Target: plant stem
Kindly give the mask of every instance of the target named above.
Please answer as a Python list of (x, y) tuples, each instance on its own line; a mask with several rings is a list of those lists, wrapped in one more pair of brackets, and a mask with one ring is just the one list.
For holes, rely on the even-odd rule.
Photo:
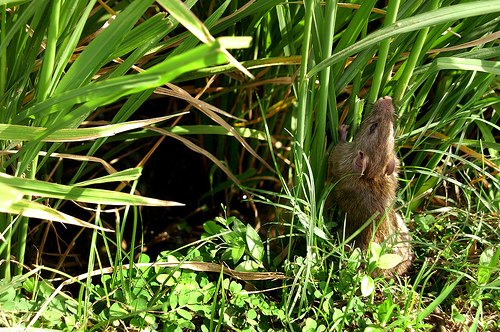
[[(313, 173), (318, 185), (318, 192), (323, 189), (321, 184), (324, 182), (324, 167), (326, 159), (325, 153), (326, 133), (327, 109), (330, 98), (329, 89), (331, 73), (331, 67), (326, 67), (320, 74), (320, 81), (319, 102), (316, 113), (315, 130), (315, 136), (312, 145), (311, 162)], [(322, 58), (327, 58), (331, 56), (335, 25), (337, 0), (327, 0), (325, 10), (326, 12), (322, 34), (321, 47), (321, 54)]]
[[(6, 87), (7, 73), (7, 54), (6, 56), (7, 48), (5, 47), (1, 49), (0, 58), (0, 96), (3, 96)], [(6, 5), (4, 5), (1, 10), (2, 14), (1, 13), (1, 18), (0, 39), (1, 43), (5, 42), (6, 32)], [(5, 104), (2, 108), (7, 106)], [(4, 113), (2, 110), (2, 114)]]
[(49, 89), (54, 67), (59, 28), (59, 22), (61, 2), (60, 0), (54, 0), (52, 2), (50, 22), (48, 29), (48, 33), (45, 51), (41, 69), (38, 87), (38, 101), (40, 102), (46, 99), (50, 93)]
[[(369, 98), (369, 103), (374, 103), (378, 96), (382, 82), (385, 82), (390, 72), (388, 69), (384, 76), (389, 47), (392, 39), (386, 39), (381, 42), (380, 46), (371, 88)], [(390, 0), (388, 4), (386, 15), (384, 21), (384, 27), (388, 27), (395, 22), (400, 4), (400, 0)]]
[[(310, 56), (311, 39), (312, 31), (312, 21), (314, 0), (309, 0), (304, 2), (305, 6), (305, 17), (304, 36), (302, 46), (302, 55), (300, 73), (298, 108), (296, 117), (297, 131), (296, 129), (295, 146), (296, 180), (298, 180), (302, 175), (303, 156), (302, 151), (308, 154), (308, 148), (304, 146), (306, 133), (306, 116), (308, 111), (308, 107), (310, 79), (307, 75)], [(296, 181), (296, 186), (301, 181)]]
[(305, 9), (306, 13), (305, 16), (304, 37), (302, 45), (302, 53), (300, 73), (299, 95), (297, 119), (297, 130), (296, 141), (302, 148), (305, 140), (305, 129), (306, 125), (305, 121), (307, 112), (308, 98), (309, 95), (308, 90), (310, 78), (306, 77), (309, 63), (312, 29), (312, 17), (314, 0), (310, 0), (305, 2)]
[[(412, 76), (421, 54), (430, 27), (426, 27), (420, 30), (407, 60), (404, 65), (403, 73), (396, 85), (393, 98), (396, 105), (402, 98), (405, 92), (409, 82)], [(439, 4), (439, 0), (433, 0), (430, 6), (431, 10), (437, 9)]]

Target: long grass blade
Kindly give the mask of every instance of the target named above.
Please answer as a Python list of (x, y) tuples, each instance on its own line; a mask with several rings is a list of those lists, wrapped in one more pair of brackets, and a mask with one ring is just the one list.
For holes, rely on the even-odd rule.
[[(148, 119), (146, 120), (139, 120), (95, 127), (70, 129), (62, 129), (54, 131), (41, 140), (45, 142), (78, 142), (98, 139), (99, 138), (113, 136), (120, 133), (142, 128), (185, 114), (185, 112), (162, 117)], [(6, 124), (0, 124), (0, 140), (11, 140), (16, 142), (21, 141), (28, 141), (35, 140), (39, 137), (43, 136), (48, 129), (46, 128)]]
[(60, 199), (71, 200), (88, 203), (111, 205), (134, 205), (157, 206), (181, 206), (184, 204), (170, 201), (166, 201), (119, 192), (90, 188), (83, 188), (74, 186), (70, 186), (31, 179), (27, 179), (11, 176), (4, 173), (0, 173), (0, 183), (14, 188), (24, 195), (29, 195)]
[(334, 64), (340, 61), (346, 57), (352, 55), (380, 42), (385, 39), (393, 37), (397, 35), (417, 30), (442, 23), (470, 17), (493, 13), (500, 11), (500, 2), (496, 0), (491, 0), (487, 1), (477, 1), (445, 7), (426, 13), (416, 15), (399, 21), (388, 27), (376, 31), (370, 34), (365, 38), (357, 42), (334, 54), (313, 67), (307, 74), (308, 78), (312, 77), (325, 68)]

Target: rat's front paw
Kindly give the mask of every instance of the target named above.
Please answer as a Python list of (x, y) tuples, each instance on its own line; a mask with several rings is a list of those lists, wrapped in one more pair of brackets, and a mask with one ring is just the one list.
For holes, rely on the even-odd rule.
[(340, 125), (338, 130), (339, 134), (339, 142), (345, 142), (347, 139), (347, 135), (349, 126), (345, 124), (341, 124), (343, 125)]

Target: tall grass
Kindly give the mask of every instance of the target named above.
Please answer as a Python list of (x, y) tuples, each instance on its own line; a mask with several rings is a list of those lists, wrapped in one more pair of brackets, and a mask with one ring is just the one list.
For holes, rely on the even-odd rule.
[[(128, 73), (139, 59), (147, 54), (156, 54), (162, 38), (178, 25), (176, 20), (162, 12), (136, 23), (154, 1), (136, 1), (116, 12), (107, 6), (95, 6), (96, 1), (83, 1), (67, 2), (23, 1), (3, 12), (1, 49), (2, 56), (2, 149), (2, 177), (4, 212), (21, 215), (2, 215), (2, 232), (7, 240), (2, 243), (3, 277), (10, 278), (10, 257), (16, 257), (17, 275), (22, 272), (29, 218), (38, 217), (50, 220), (96, 227), (50, 208), (49, 205), (59, 206), (61, 199), (90, 203), (120, 205), (146, 205), (169, 206), (178, 204), (99, 190), (86, 188), (89, 184), (137, 181), (140, 171), (119, 174), (112, 167), (108, 168), (109, 175), (85, 184), (79, 183), (85, 166), (108, 136), (146, 127), (168, 119), (167, 117), (135, 122), (126, 122), (156, 87), (166, 84), (184, 73), (208, 66), (224, 63), (231, 58), (225, 48), (246, 46), (237, 39), (206, 39), (203, 44), (178, 54), (157, 55), (154, 63), (137, 74)], [(55, 153), (67, 149), (61, 142), (81, 142), (99, 139), (89, 147), (88, 153), (79, 152), (82, 165), (67, 185), (56, 187), (38, 180), (46, 178), (50, 171), (50, 158), (76, 158)], [(77, 128), (95, 111), (122, 98), (126, 99), (109, 127)], [(84, 30), (96, 33), (85, 41), (82, 34)], [(184, 22), (196, 21), (193, 15), (184, 18)], [(200, 27), (192, 27), (192, 32), (201, 31)], [(58, 199), (50, 204), (49, 198)], [(15, 243), (15, 252), (10, 251)], [(33, 201), (33, 195), (40, 197)], [(51, 19), (42, 19), (46, 15)], [(9, 172), (14, 178), (7, 176)]]
[[(498, 55), (499, 1), (440, 1), (436, 0), (342, 3), (333, 0), (205, 1), (99, 1), (85, 0), (67, 1), (3, 1), (0, 31), (0, 137), (2, 146), (0, 184), (1, 272), (6, 284), (16, 285), (12, 298), (21, 299), (27, 293), (38, 310), (23, 317), (15, 310), (8, 310), (13, 325), (76, 329), (85, 326), (99, 330), (119, 322), (130, 328), (158, 328), (255, 329), (271, 328), (292, 330), (407, 329), (425, 330), (434, 324), (430, 316), (441, 308), (450, 325), (460, 325), (462, 317), (473, 330), (494, 321), (498, 278), (498, 225), (493, 221), (500, 207), (498, 152)], [(378, 257), (344, 248), (336, 232), (343, 221), (335, 218), (325, 200), (332, 185), (326, 185), (326, 159), (336, 141), (338, 124), (349, 124), (352, 137), (372, 102), (383, 95), (391, 95), (397, 106), (396, 145), (403, 166), (397, 209), (411, 222), (417, 259), (414, 276), (390, 281), (370, 277)], [(149, 258), (140, 254), (140, 205), (173, 206), (180, 204), (141, 196), (137, 189), (142, 171), (165, 136), (178, 140), (214, 164), (211, 193), (244, 191), (261, 222), (287, 228), (270, 240), (265, 258), (258, 233), (228, 215), (205, 224), (206, 237), (192, 246), (159, 257), (158, 262), (214, 271), (209, 258), (243, 271), (269, 269), (283, 271), (288, 277), (277, 291), (275, 283), (254, 284), (257, 289), (273, 288), (274, 292), (253, 297), (225, 277), (224, 268), (216, 281), (202, 273), (146, 268)], [(54, 221), (93, 229), (85, 274), (72, 278), (59, 270), (72, 247), (68, 245), (55, 268), (43, 268), (43, 256), (25, 257), (33, 217), (47, 221), (40, 232), (40, 252)], [(127, 150), (155, 139), (155, 143), (132, 169), (119, 169), (115, 161), (127, 154)], [(154, 110), (154, 117), (143, 117), (139, 107), (150, 98), (162, 96), (174, 106), (168, 111)], [(39, 278), (43, 270), (66, 280), (56, 289)], [(61, 290), (72, 283), (80, 283), (79, 299), (65, 298)], [(286, 215), (281, 220), (262, 212), (262, 201)], [(72, 215), (61, 212), (72, 202), (90, 211), (88, 218), (80, 207)], [(60, 305), (70, 314), (52, 320), (49, 316)], [(126, 224), (135, 232), (125, 249)], [(283, 252), (274, 253), (274, 242), (284, 242)], [(39, 265), (30, 273), (24, 264), (36, 261)], [(450, 293), (460, 297), (460, 301), (450, 301)], [(247, 322), (237, 319), (244, 311)], [(81, 231), (71, 242), (80, 241)], [(466, 313), (467, 303), (475, 309)]]

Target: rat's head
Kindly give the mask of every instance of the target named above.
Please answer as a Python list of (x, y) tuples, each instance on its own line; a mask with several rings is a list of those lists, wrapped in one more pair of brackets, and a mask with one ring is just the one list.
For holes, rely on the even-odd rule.
[(353, 161), (353, 169), (356, 173), (360, 173), (367, 178), (373, 178), (393, 174), (396, 169), (396, 159), (394, 149), (394, 108), (391, 97), (384, 97), (376, 101), (369, 116), (363, 121), (357, 134), (354, 140), (356, 151), (356, 155)]

